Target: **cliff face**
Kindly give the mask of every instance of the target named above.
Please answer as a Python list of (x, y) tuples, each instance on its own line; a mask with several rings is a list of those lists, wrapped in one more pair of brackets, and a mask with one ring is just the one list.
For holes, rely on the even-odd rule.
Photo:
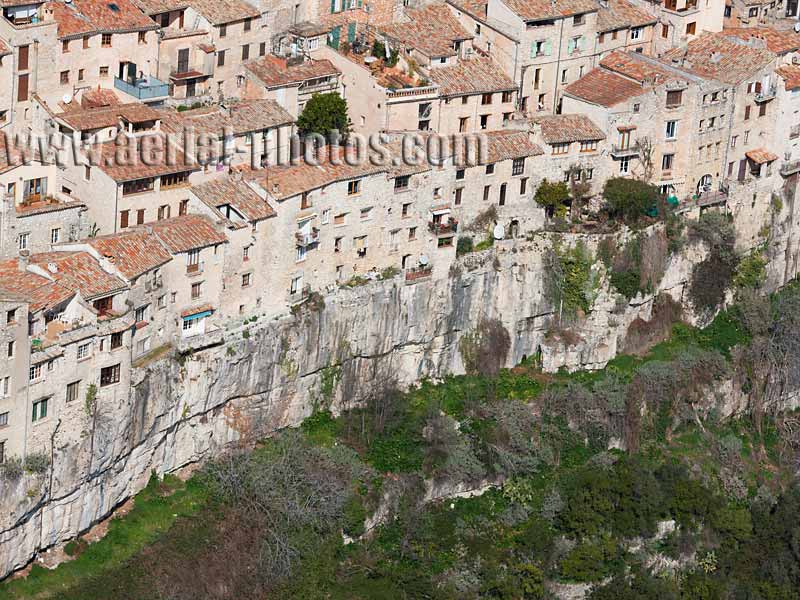
[(484, 318), (500, 319), (510, 336), (509, 366), (540, 351), (545, 369), (601, 367), (618, 353), (631, 322), (650, 320), (655, 296), (663, 291), (680, 303), (693, 265), (704, 257), (704, 250), (692, 246), (671, 260), (656, 292), (621, 306), (615, 296), (602, 289), (571, 344), (546, 336), (553, 311), (546, 298), (544, 252), (549, 242), (544, 235), (529, 241), (506, 241), (491, 250), (463, 257), (455, 269), (407, 286), (402, 276), (326, 296), (324, 306), (304, 306), (294, 315), (259, 320), (227, 330), (221, 343), (190, 353), (173, 353), (136, 368), (130, 390), (119, 390), (116, 401), (95, 407), (82, 407), (73, 414), (56, 416), (63, 421), (52, 440), (52, 472), (0, 484), (0, 577), (24, 565), (40, 550), (72, 537), (103, 518), (146, 484), (151, 472), (164, 473), (207, 458), (234, 444), (247, 444), (278, 429), (297, 424), (317, 406), (331, 406), (334, 411), (353, 402), (376, 381), (393, 377), (401, 386), (464, 371), (458, 340)]

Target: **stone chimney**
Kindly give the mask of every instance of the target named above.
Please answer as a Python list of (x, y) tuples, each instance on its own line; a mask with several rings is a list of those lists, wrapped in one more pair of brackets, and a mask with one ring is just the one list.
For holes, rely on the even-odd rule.
[(30, 262), (30, 250), (24, 249), (19, 251), (18, 268), (19, 272), (26, 272)]

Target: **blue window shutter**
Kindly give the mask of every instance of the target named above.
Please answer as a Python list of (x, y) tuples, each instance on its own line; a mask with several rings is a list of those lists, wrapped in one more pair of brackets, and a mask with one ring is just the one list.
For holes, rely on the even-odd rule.
[(544, 56), (548, 56), (552, 55), (552, 43), (550, 40), (546, 40), (544, 44)]
[(575, 49), (575, 40), (570, 38), (568, 42), (568, 46), (567, 50), (570, 55)]
[(331, 14), (332, 14), (336, 12), (336, 0), (331, 0)]
[(353, 42), (355, 41), (356, 35), (356, 24), (355, 22), (348, 24), (348, 42), (352, 43)]

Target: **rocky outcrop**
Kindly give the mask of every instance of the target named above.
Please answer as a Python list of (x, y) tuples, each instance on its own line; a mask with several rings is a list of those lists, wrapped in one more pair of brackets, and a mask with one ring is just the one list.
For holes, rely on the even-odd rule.
[(687, 278), (703, 253), (695, 248), (671, 259), (659, 289), (621, 306), (616, 296), (601, 289), (592, 311), (583, 319), (577, 338), (569, 343), (548, 336), (552, 311), (546, 296), (544, 255), (550, 239), (543, 234), (530, 240), (500, 242), (492, 249), (464, 257), (447, 272), (406, 283), (403, 276), (337, 292), (284, 316), (260, 319), (225, 330), (220, 342), (193, 352), (172, 352), (135, 370), (130, 389), (94, 408), (74, 407), (75, 413), (57, 416), (65, 422), (52, 439), (53, 471), (38, 477), (26, 476), (15, 482), (0, 482), (0, 577), (26, 564), (38, 551), (75, 536), (106, 516), (145, 485), (152, 472), (165, 473), (208, 458), (232, 445), (248, 444), (281, 428), (298, 424), (318, 406), (330, 406), (334, 411), (358, 401), (360, 395), (378, 381), (393, 379), (403, 387), (426, 377), (433, 379), (464, 370), (458, 342), (483, 319), (499, 319), (511, 337), (508, 366), (540, 353), (545, 369), (599, 368), (616, 355), (631, 321), (650, 319), (655, 296), (663, 291), (681, 303)]

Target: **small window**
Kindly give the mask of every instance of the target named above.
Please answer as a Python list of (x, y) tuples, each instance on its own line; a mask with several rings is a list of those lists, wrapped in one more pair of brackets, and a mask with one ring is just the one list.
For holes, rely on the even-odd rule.
[(42, 376), (42, 362), (34, 365), (30, 366), (29, 371), (29, 381), (33, 382), (34, 381), (39, 380)]
[(495, 170), (495, 165), (496, 164), (492, 163), (485, 166), (485, 173), (486, 175), (490, 175), (494, 174)]
[(410, 203), (404, 203), (402, 206), (401, 212), (401, 216), (405, 218), (410, 216), (410, 212), (412, 204)]
[(578, 14), (573, 17), (573, 26), (579, 26), (584, 24), (585, 20), (585, 15), (583, 14)]
[(404, 176), (399, 176), (395, 178), (394, 183), (394, 190), (399, 191), (408, 190), (409, 184), (410, 176), (406, 175)]
[(60, 72), (60, 81), (61, 85), (64, 85), (69, 84), (69, 70)]
[(591, 141), (584, 141), (580, 142), (580, 152), (593, 152), (597, 150), (598, 143), (596, 139)]
[(22, 233), (18, 235), (18, 250), (24, 250), (28, 249), (29, 245), (30, 233)]
[(662, 157), (662, 171), (671, 171), (673, 166), (674, 154), (664, 154)]
[(638, 103), (634, 103), (633, 106), (633, 113), (639, 113), (640, 111), (640, 104)]
[(7, 358), (12, 358), (14, 355), (15, 347), (15, 343), (14, 341), (11, 341), (7, 342)]
[(99, 77), (103, 78), (107, 78), (109, 74), (109, 67), (107, 66), (100, 66), (99, 69)]
[(249, 59), (249, 54), (250, 48), (249, 44), (246, 44), (242, 46), (242, 60), (244, 61)]
[(219, 50), (217, 53), (217, 67), (221, 67), (225, 65), (225, 50)]
[(219, 27), (219, 37), (221, 38), (226, 37), (227, 31), (227, 25), (222, 23)]
[(673, 91), (668, 91), (666, 98), (666, 108), (672, 108), (680, 106), (682, 102), (682, 90), (675, 90)]
[(557, 143), (552, 145), (552, 155), (561, 155), (569, 153), (570, 143)]
[(751, 105), (750, 107), (749, 105), (745, 107), (744, 118), (745, 122), (746, 121), (750, 119), (751, 109)]
[(493, 97), (493, 93), (484, 93), (483, 95), (482, 93), (481, 104), (484, 105), (488, 105), (492, 104)]
[(101, 46), (104, 47), (111, 47), (112, 43), (112, 35), (107, 33), (103, 33), (101, 39)]
[(250, 18), (248, 18), (244, 20), (243, 25), (243, 29), (246, 33), (247, 32), (251, 30), (252, 22)]
[(139, 32), (138, 35), (138, 43), (142, 45), (147, 43), (146, 42), (146, 32)]
[(78, 397), (79, 393), (80, 381), (75, 381), (67, 385), (66, 394), (66, 402), (71, 402), (75, 401)]
[(491, 186), (487, 185), (488, 186), (484, 186), (483, 193), (483, 201), (485, 202), (489, 200), (491, 192)]
[(116, 364), (116, 365), (105, 367), (101, 369), (100, 383), (101, 387), (102, 387), (118, 383), (120, 380), (120, 364)]
[(502, 92), (502, 102), (505, 103), (509, 103), (513, 101), (513, 92), (511, 91), (506, 91)]
[(528, 179), (527, 177), (520, 179), (520, 189), (519, 191), (520, 195), (525, 195), (527, 191), (527, 187)]
[(47, 417), (48, 407), (48, 399), (44, 398), (33, 403), (32, 408), (32, 422), (36, 422), (43, 419)]
[(82, 68), (78, 70), (78, 81), (83, 81), (85, 77), (85, 70)]
[(243, 288), (246, 287), (250, 287), (252, 283), (252, 273), (246, 273), (242, 275), (242, 281), (241, 285)]
[(78, 345), (76, 352), (76, 356), (77, 360), (82, 360), (90, 356), (92, 346), (91, 342)]
[(55, 244), (59, 243), (60, 239), (60, 233), (61, 229), (59, 228), (52, 228), (50, 232), (50, 240), (51, 244)]
[(17, 309), (12, 309), (7, 311), (6, 316), (6, 322), (7, 324), (11, 324), (16, 323), (16, 319)]
[(88, 49), (89, 47), (89, 43), (90, 39), (89, 36), (84, 36), (82, 39), (82, 45), (83, 49)]
[(355, 195), (360, 193), (361, 189), (361, 179), (357, 180), (353, 180), (348, 182), (348, 195)]
[(62, 53), (68, 53), (69, 51), (69, 40), (63, 40), (62, 43)]
[(116, 332), (111, 334), (110, 341), (110, 350), (114, 350), (122, 347), (123, 341), (123, 332)]
[[(2, 412), (4, 413), (0, 413), (0, 427), (4, 427), (8, 425), (9, 417), (9, 412)], [(3, 461), (3, 457), (1, 453), (0, 456), (0, 465)]]
[(696, 24), (695, 22), (691, 22), (686, 25), (686, 35), (695, 35), (696, 31)]
[(200, 282), (191, 284), (191, 297), (193, 300), (201, 297), (202, 289), (202, 282)]
[(465, 177), (465, 169), (459, 169), (456, 171), (455, 178), (457, 180), (463, 180)]
[(520, 175), (524, 172), (525, 168), (525, 157), (520, 157), (522, 158), (517, 158), (513, 160), (512, 167), (512, 176)]

